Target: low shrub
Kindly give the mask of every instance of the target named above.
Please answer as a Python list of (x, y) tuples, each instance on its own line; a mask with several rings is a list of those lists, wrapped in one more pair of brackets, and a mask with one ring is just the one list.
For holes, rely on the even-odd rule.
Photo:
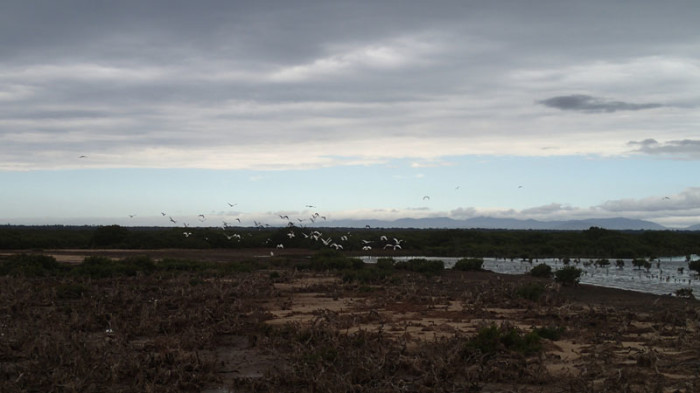
[(568, 266), (563, 268), (556, 271), (555, 274), (555, 280), (560, 283), (564, 285), (574, 285), (578, 284), (582, 271), (581, 269), (572, 266)]
[(430, 260), (422, 258), (416, 258), (406, 261), (400, 261), (395, 263), (394, 267), (399, 270), (406, 270), (420, 273), (429, 275), (438, 273), (444, 270), (444, 261), (440, 260)]
[(565, 330), (565, 328), (558, 326), (549, 326), (543, 327), (533, 329), (533, 332), (537, 334), (539, 337), (554, 341), (556, 341), (560, 339)]
[(133, 276), (140, 272), (145, 274), (149, 274), (155, 271), (157, 268), (154, 262), (150, 256), (144, 255), (138, 256), (129, 257), (119, 260), (123, 270), (123, 274)]
[(689, 262), (688, 266), (689, 270), (691, 270), (695, 272), (696, 274), (700, 274), (700, 260), (697, 260)]
[(539, 300), (544, 293), (546, 289), (544, 285), (540, 283), (529, 283), (518, 287), (515, 291), (516, 296), (525, 299), (535, 302)]
[(453, 270), (468, 271), (481, 271), (484, 261), (480, 258), (462, 258), (455, 263)]
[(90, 256), (85, 258), (82, 263), (74, 267), (71, 272), (72, 274), (80, 276), (88, 276), (94, 278), (102, 278), (114, 276), (118, 270), (118, 262), (103, 256)]
[(182, 271), (193, 272), (202, 271), (207, 269), (211, 267), (209, 263), (197, 261), (182, 259), (166, 258), (157, 262), (156, 266), (159, 271)]
[(376, 263), (376, 267), (380, 269), (387, 270), (394, 269), (394, 265), (395, 263), (393, 258), (379, 258)]
[(520, 353), (526, 355), (531, 355), (541, 351), (542, 347), (540, 337), (536, 332), (523, 333), (520, 329), (507, 325), (496, 326), (495, 323), (480, 329), (475, 336), (468, 340), (465, 346), (465, 351), (473, 351), (475, 350), (487, 355), (510, 351)]
[(552, 268), (548, 265), (543, 263), (537, 265), (530, 270), (529, 274), (535, 277), (550, 278), (552, 275)]
[(693, 294), (693, 289), (691, 288), (682, 288), (675, 291), (675, 295), (678, 297), (690, 299), (694, 299), (695, 297)]
[(150, 274), (158, 268), (149, 256), (138, 256), (130, 257), (119, 260), (113, 260), (107, 257), (101, 256), (89, 256), (84, 259), (82, 263), (76, 266), (71, 270), (71, 274), (79, 276), (87, 276), (93, 278), (104, 278), (118, 276), (135, 276), (140, 273), (143, 274)]
[(79, 283), (68, 283), (64, 284), (60, 284), (55, 288), (56, 294), (57, 299), (77, 299), (81, 298), (84, 294), (88, 292), (88, 288), (84, 285)]
[(212, 265), (211, 268), (216, 273), (223, 275), (242, 273), (248, 273), (260, 269), (257, 263), (253, 261), (229, 261), (231, 262), (226, 262)]
[(308, 269), (317, 271), (340, 270), (344, 270), (349, 269), (356, 270), (364, 268), (365, 264), (361, 259), (355, 258), (350, 258), (337, 251), (331, 250), (324, 250), (313, 255), (309, 263), (309, 264), (298, 265), (300, 269), (308, 268)]
[(632, 263), (634, 267), (639, 269), (640, 268), (649, 266), (650, 268), (651, 264), (647, 260), (638, 258), (636, 258), (632, 260)]
[(352, 282), (358, 282), (362, 284), (366, 284), (379, 283), (385, 281), (383, 280), (391, 274), (386, 269), (370, 268), (369, 269), (353, 270), (344, 270), (342, 277), (343, 282), (349, 283)]
[(40, 254), (21, 254), (10, 256), (0, 263), (0, 275), (35, 277), (38, 276), (43, 277), (56, 275), (67, 271), (67, 267), (57, 262), (54, 257)]

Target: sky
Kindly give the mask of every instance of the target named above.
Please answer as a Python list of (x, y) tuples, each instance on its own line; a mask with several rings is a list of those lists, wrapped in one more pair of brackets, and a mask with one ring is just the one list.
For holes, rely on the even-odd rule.
[(621, 217), (648, 220), (674, 229), (700, 223), (700, 3), (696, 1), (470, 1), (186, 1), (4, 0), (0, 5), (0, 224), (129, 225), (253, 225), (254, 221), (283, 226), (280, 214), (306, 221), (316, 213), (329, 219), (465, 218), (482, 216), (548, 220)]

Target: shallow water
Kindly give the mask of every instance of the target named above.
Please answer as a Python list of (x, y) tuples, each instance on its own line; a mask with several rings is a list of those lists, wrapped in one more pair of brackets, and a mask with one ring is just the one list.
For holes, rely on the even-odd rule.
[[(697, 275), (689, 271), (685, 256), (681, 257), (664, 257), (652, 262), (652, 268), (648, 270), (634, 268), (630, 259), (623, 259), (626, 265), (622, 269), (615, 267), (615, 259), (610, 259), (611, 266), (601, 268), (594, 265), (595, 259), (581, 259), (577, 263), (571, 262), (569, 266), (574, 266), (584, 271), (579, 282), (586, 284), (657, 294), (673, 294), (677, 289), (690, 288), (696, 296), (700, 294), (700, 280)], [(533, 260), (532, 263), (526, 261), (489, 258), (484, 258), (483, 269), (504, 274), (524, 274), (538, 264), (544, 263), (552, 267), (553, 271), (566, 267), (559, 259), (550, 258)], [(431, 260), (442, 260), (447, 268), (452, 268), (456, 262), (462, 258), (412, 256), (408, 257), (393, 257), (397, 261), (403, 261), (418, 258), (423, 258)], [(364, 262), (375, 263), (378, 257), (363, 257)], [(691, 260), (697, 260), (699, 256), (693, 255)], [(681, 273), (680, 268), (684, 268)]]

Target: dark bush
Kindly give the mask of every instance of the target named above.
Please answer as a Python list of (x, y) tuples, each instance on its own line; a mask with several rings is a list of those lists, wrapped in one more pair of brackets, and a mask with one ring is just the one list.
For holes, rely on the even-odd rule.
[(645, 267), (646, 264), (649, 264), (649, 262), (644, 259), (638, 258), (634, 258), (636, 259), (633, 259), (632, 263), (635, 268), (640, 268)]
[(542, 348), (540, 337), (537, 333), (531, 332), (525, 334), (516, 327), (502, 325), (500, 327), (492, 323), (491, 325), (480, 329), (475, 336), (466, 343), (465, 350), (470, 351), (476, 350), (484, 354), (492, 354), (511, 351), (529, 355), (539, 352)]
[(530, 270), (529, 274), (535, 277), (550, 278), (552, 275), (552, 268), (548, 265), (543, 263), (537, 265)]
[(394, 263), (395, 263), (393, 258), (379, 258), (376, 263), (376, 267), (380, 269), (387, 270), (394, 269)]
[(557, 326), (546, 326), (548, 327), (543, 327), (532, 329), (539, 337), (554, 341), (559, 340), (561, 336), (565, 330), (565, 328)]
[(555, 272), (555, 280), (560, 283), (564, 285), (573, 285), (578, 284), (581, 275), (583, 270), (571, 266), (567, 266)]
[(364, 269), (365, 267), (365, 262), (358, 258), (350, 258), (351, 264), (352, 269), (357, 270)]
[(483, 264), (483, 259), (479, 258), (462, 258), (455, 263), (453, 270), (466, 271), (481, 271)]
[(688, 263), (689, 270), (695, 271), (698, 274), (700, 274), (700, 260), (695, 260)]
[(156, 270), (156, 266), (149, 256), (137, 256), (125, 258), (121, 260), (113, 260), (107, 257), (101, 256), (90, 256), (85, 258), (83, 262), (72, 269), (72, 274), (80, 276), (88, 276), (94, 278), (103, 278), (117, 276), (134, 276), (139, 273), (146, 274), (150, 274)]
[(85, 258), (82, 263), (74, 267), (71, 272), (72, 274), (82, 276), (88, 276), (94, 278), (101, 278), (110, 277), (117, 274), (119, 267), (117, 262), (107, 257), (101, 256), (90, 256)]
[(65, 284), (61, 284), (56, 287), (56, 297), (59, 299), (78, 299), (82, 297), (87, 291), (88, 293), (88, 289), (85, 285), (78, 283), (69, 283)]
[(217, 264), (212, 264), (211, 267), (215, 273), (223, 274), (224, 275), (242, 273), (248, 273), (259, 269), (260, 267), (257, 263), (252, 261), (248, 262), (244, 261), (239, 262), (237, 261), (228, 262)]
[(210, 264), (205, 262), (181, 259), (166, 258), (161, 260), (156, 263), (157, 270), (162, 271), (184, 271), (193, 272), (202, 271), (211, 268)]
[(690, 299), (694, 299), (695, 297), (693, 294), (693, 289), (691, 288), (682, 288), (675, 291), (675, 295), (678, 297)]
[(124, 242), (129, 235), (129, 231), (127, 228), (116, 225), (111, 225), (107, 226), (101, 226), (96, 229), (91, 240), (91, 245), (99, 247), (116, 246)]
[(534, 302), (538, 301), (540, 297), (544, 294), (545, 290), (545, 286), (540, 283), (529, 283), (521, 286), (516, 289), (515, 293), (518, 297), (529, 300)]
[(381, 283), (387, 277), (391, 274), (387, 269), (369, 268), (370, 269), (348, 270), (344, 271), (342, 278), (343, 282), (358, 282), (364, 284)]
[(149, 274), (157, 269), (156, 265), (150, 257), (145, 255), (138, 256), (128, 257), (121, 260), (120, 263), (122, 266), (122, 270), (125, 275), (133, 276), (140, 272), (142, 273)]
[(302, 269), (306, 268), (317, 271), (339, 270), (354, 269), (356, 270), (364, 268), (364, 262), (357, 258), (350, 258), (337, 251), (331, 250), (324, 250), (312, 256), (310, 263), (307, 265), (300, 265), (299, 268)]
[(55, 257), (39, 254), (21, 254), (9, 256), (5, 261), (0, 262), (0, 275), (23, 276), (31, 277), (36, 276), (50, 276), (59, 274), (65, 272), (68, 268), (56, 261)]
[(406, 270), (431, 275), (429, 274), (434, 274), (444, 270), (444, 262), (441, 260), (429, 260), (422, 258), (417, 258), (406, 261), (402, 261), (394, 263), (394, 267), (399, 270)]

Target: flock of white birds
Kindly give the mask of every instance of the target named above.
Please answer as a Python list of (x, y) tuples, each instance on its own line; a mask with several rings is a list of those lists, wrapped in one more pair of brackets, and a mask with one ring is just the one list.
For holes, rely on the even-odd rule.
[[(335, 239), (330, 236), (325, 236), (320, 231), (307, 228), (307, 223), (311, 226), (319, 220), (327, 221), (327, 217), (317, 212), (315, 212), (309, 216), (304, 218), (290, 218), (289, 215), (278, 215), (281, 220), (287, 224), (283, 225), (289, 228), (287, 235), (287, 239), (293, 239), (299, 235), (311, 240), (322, 243), (324, 246), (338, 250), (344, 249), (343, 245), (348, 243), (352, 235), (350, 232)], [(361, 239), (362, 250), (367, 251), (372, 250), (373, 246), (385, 249), (397, 250), (401, 249), (403, 240), (394, 237), (390, 239), (386, 236), (380, 236), (378, 240)], [(241, 233), (233, 233), (227, 232), (237, 227), (226, 221), (223, 221), (221, 227), (227, 240), (240, 242), (242, 239)], [(188, 238), (194, 234), (190, 229), (190, 224), (174, 218), (165, 212), (160, 212), (161, 216), (165, 218), (172, 224), (176, 224), (180, 223), (185, 229), (182, 233), (185, 238)], [(271, 228), (275, 226), (253, 220), (253, 227), (259, 229)], [(208, 220), (205, 214), (197, 214), (197, 220), (202, 223)], [(238, 227), (246, 227), (237, 216), (234, 220), (238, 223)], [(276, 243), (275, 248), (280, 249), (285, 249), (284, 243)], [(226, 202), (230, 208), (236, 207), (237, 203)], [(316, 209), (315, 205), (304, 205), (308, 209)], [(265, 246), (269, 246), (270, 239), (267, 239)], [(137, 215), (131, 214), (128, 216), (132, 219)], [(365, 228), (370, 229), (369, 224)], [(424, 199), (430, 198), (426, 195)]]

